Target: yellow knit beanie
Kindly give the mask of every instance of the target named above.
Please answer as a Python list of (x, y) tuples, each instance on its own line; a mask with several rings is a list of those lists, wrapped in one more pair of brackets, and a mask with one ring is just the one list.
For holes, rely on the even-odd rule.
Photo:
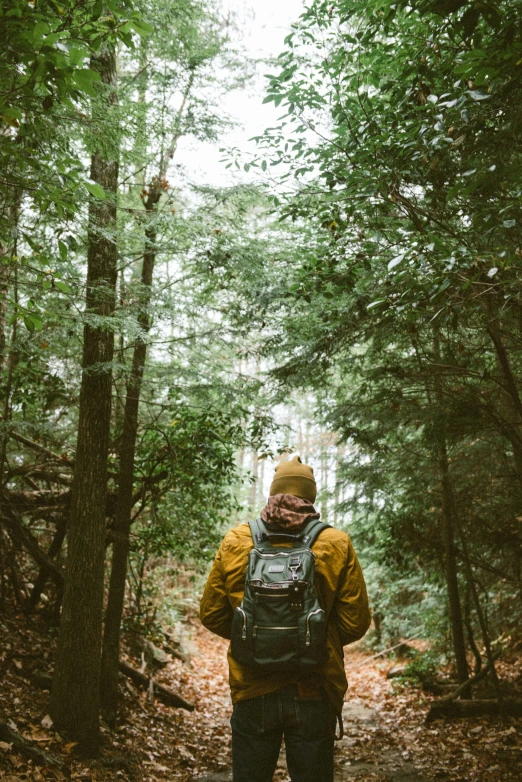
[(278, 494), (290, 494), (307, 500), (313, 503), (316, 499), (317, 489), (312, 467), (302, 463), (299, 456), (295, 456), (291, 461), (285, 461), (280, 463), (275, 470), (275, 475), (270, 488), (270, 496)]

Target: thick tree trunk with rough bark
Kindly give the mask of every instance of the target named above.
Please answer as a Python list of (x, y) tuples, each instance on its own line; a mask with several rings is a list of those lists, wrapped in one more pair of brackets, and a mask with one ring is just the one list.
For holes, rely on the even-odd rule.
[[(122, 434), (120, 442), (120, 462), (117, 505), (113, 536), (112, 562), (103, 643), (101, 689), (102, 708), (105, 720), (111, 725), (115, 725), (118, 703), (118, 680), (121, 619), (123, 613), (132, 511), (134, 500), (133, 495), (135, 452), (137, 439), (139, 403), (147, 350), (146, 335), (150, 327), (150, 319), (148, 311), (156, 253), (156, 233), (153, 225), (146, 230), (146, 247), (142, 268), (140, 306), (138, 321), (143, 334), (134, 347), (132, 366), (127, 388)], [(148, 215), (153, 209), (151, 204)]]
[[(68, 550), (64, 596), (58, 651), (50, 703), (50, 713), (57, 729), (83, 744), (86, 749), (95, 751), (99, 740), (100, 674), (106, 527), (107, 464), (110, 432), (112, 369), (114, 341), (113, 331), (104, 324), (89, 319), (84, 326), (84, 337), (77, 445), (68, 534)], [(98, 150), (91, 158), (91, 178), (103, 187), (107, 195), (106, 200), (91, 199), (89, 214), (88, 260), (86, 310), (88, 315), (111, 317), (114, 311), (117, 266), (116, 221), (116, 198), (118, 179), (117, 142), (112, 155)], [(114, 49), (108, 47), (98, 55), (92, 66), (99, 68), (105, 91), (104, 101), (108, 112), (116, 100), (116, 59)]]
[[(102, 658), (101, 697), (104, 716), (108, 723), (114, 725), (117, 716), (120, 631), (123, 610), (132, 518), (135, 451), (138, 431), (138, 417), (141, 388), (147, 350), (146, 337), (151, 325), (149, 307), (156, 255), (156, 234), (155, 217), (157, 206), (163, 193), (169, 187), (166, 178), (168, 165), (175, 153), (180, 135), (180, 124), (195, 77), (195, 70), (191, 71), (178, 113), (178, 119), (169, 146), (162, 155), (157, 176), (153, 177), (148, 190), (143, 189), (144, 204), (147, 215), (147, 220), (139, 302), (138, 320), (142, 333), (142, 338), (138, 339), (134, 348), (132, 365), (126, 395), (122, 436), (120, 442), (120, 462), (117, 507), (113, 539), (113, 549), (108, 601), (106, 612)], [(143, 102), (145, 101), (146, 75), (144, 71), (141, 87)], [(146, 115), (142, 115), (142, 124), (146, 128)]]

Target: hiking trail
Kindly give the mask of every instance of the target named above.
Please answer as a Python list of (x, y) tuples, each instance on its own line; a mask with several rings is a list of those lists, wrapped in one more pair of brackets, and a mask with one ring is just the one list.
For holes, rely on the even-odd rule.
[[(226, 655), (228, 643), (203, 629), (195, 618), (185, 625), (185, 647), (191, 661), (173, 658), (154, 678), (196, 705), (194, 712), (168, 707), (126, 677), (121, 680), (123, 698), (121, 719), (115, 731), (102, 726), (103, 744), (101, 756), (91, 761), (75, 755), (74, 745), (55, 731), (48, 715), (48, 693), (34, 686), (34, 671), (51, 673), (53, 640), (35, 623), (6, 618), (0, 628), (0, 640), (7, 653), (4, 678), (0, 680), (1, 716), (14, 731), (54, 756), (71, 771), (71, 779), (93, 782), (231, 782), (231, 712)], [(335, 782), (519, 782), (522, 777), (522, 734), (519, 720), (482, 717), (452, 721), (440, 720), (427, 724), (425, 720), (432, 697), (416, 687), (386, 678), (386, 673), (398, 661), (380, 658), (368, 660), (369, 653), (354, 645), (344, 650), (349, 689), (343, 712), (346, 735), (335, 746)], [(7, 782), (54, 780), (66, 777), (54, 766), (36, 768), (7, 742), (0, 742), (0, 777)], [(521, 677), (520, 659), (500, 663), (502, 679), (516, 687)], [(289, 782), (283, 747), (273, 782)], [(128, 662), (140, 665), (135, 655)]]

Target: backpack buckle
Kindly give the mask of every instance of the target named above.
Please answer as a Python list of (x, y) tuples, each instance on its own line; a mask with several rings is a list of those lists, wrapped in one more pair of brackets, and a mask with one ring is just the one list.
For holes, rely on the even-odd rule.
[(300, 556), (291, 556), (289, 560), (289, 569), (291, 573), (292, 579), (296, 583), (298, 580), (297, 570), (301, 567), (302, 562)]

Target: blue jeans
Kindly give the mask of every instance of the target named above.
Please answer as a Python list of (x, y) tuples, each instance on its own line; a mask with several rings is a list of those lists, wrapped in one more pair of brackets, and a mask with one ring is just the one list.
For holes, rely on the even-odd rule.
[(239, 702), (234, 705), (231, 721), (232, 737), (233, 782), (271, 782), (276, 766), (283, 736), (285, 740), (287, 764), (292, 782), (333, 782), (333, 753), (336, 718), (335, 713), (326, 695), (322, 692), (311, 697), (295, 684), (267, 695)]

